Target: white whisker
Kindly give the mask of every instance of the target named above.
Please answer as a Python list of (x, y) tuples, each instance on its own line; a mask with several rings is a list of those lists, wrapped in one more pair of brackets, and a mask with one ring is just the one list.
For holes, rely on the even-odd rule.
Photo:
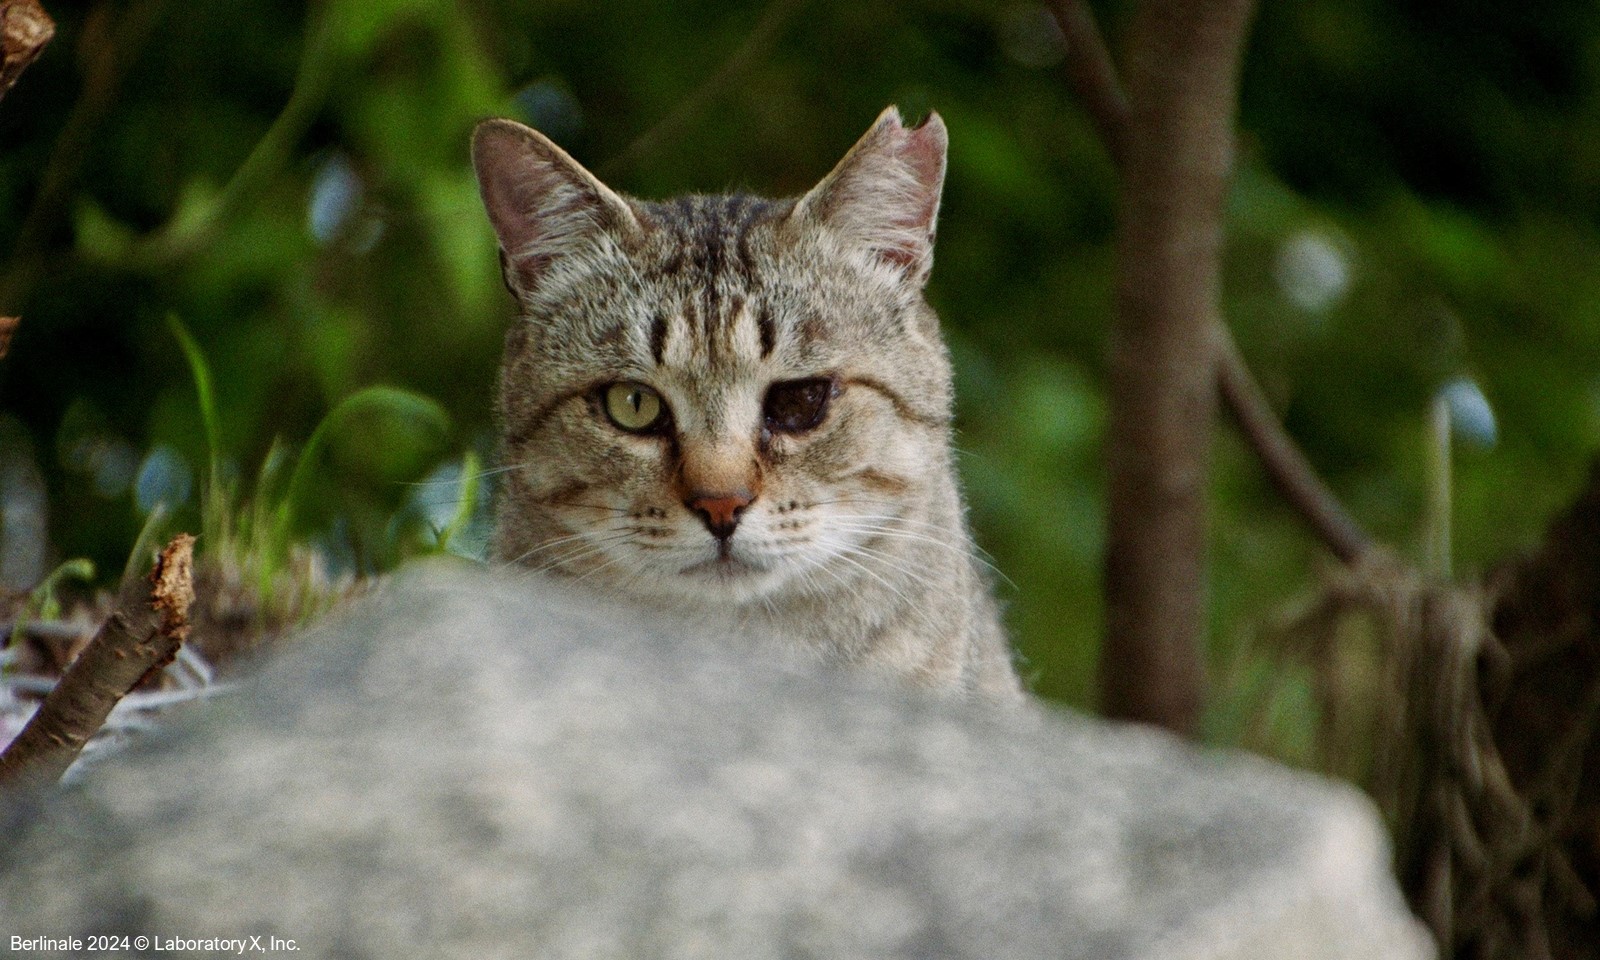
[(1021, 588), (992, 562), (979, 554), (969, 542), (962, 547), (941, 539), (906, 531), (889, 530), (877, 525), (855, 525), (846, 520), (829, 520), (829, 526), (837, 530), (866, 534), (869, 540), (878, 537), (907, 540), (934, 546), (970, 560), (989, 571), (1013, 589)]
[(835, 558), (855, 567), (874, 580), (897, 597), (904, 604), (908, 607), (912, 606), (911, 600), (883, 576), (852, 556), (849, 551), (836, 554)]
[(537, 571), (543, 573), (566, 567), (594, 556), (604, 554), (611, 543), (627, 539), (624, 537), (614, 537), (604, 542), (586, 543), (570, 547), (560, 555), (548, 558), (536, 567)]
[(832, 557), (826, 555), (805, 557), (805, 562), (800, 571), (808, 591), (819, 597), (826, 596), (823, 588), (814, 575), (818, 570), (831, 576), (849, 593), (853, 595), (859, 592), (854, 585), (833, 569), (829, 563)]
[(573, 579), (572, 583), (579, 583), (591, 576), (617, 563), (619, 558), (613, 557), (608, 559), (604, 562), (594, 567)]
[[(502, 564), (502, 568), (515, 566), (534, 567), (541, 571), (547, 571), (557, 566), (567, 563), (591, 549), (603, 549), (611, 544), (633, 539), (637, 534), (636, 529), (629, 527), (589, 531), (556, 538), (539, 544), (510, 561)], [(527, 563), (533, 556), (552, 550), (560, 551), (554, 555), (542, 559), (537, 563)]]
[[(840, 554), (838, 558), (854, 565), (881, 583), (901, 600), (907, 613), (921, 624), (931, 637), (941, 632), (939, 625), (930, 618), (929, 604), (915, 604), (878, 572), (871, 569), (864, 561), (875, 561), (893, 569), (917, 584), (937, 591), (939, 587), (937, 583), (888, 563), (884, 555), (858, 546), (847, 547), (847, 552)], [(856, 556), (863, 558), (857, 561)]]
[(938, 581), (926, 574), (908, 567), (890, 554), (858, 544), (850, 548), (852, 553), (875, 559), (886, 567), (900, 574), (919, 586), (934, 590), (939, 588)]

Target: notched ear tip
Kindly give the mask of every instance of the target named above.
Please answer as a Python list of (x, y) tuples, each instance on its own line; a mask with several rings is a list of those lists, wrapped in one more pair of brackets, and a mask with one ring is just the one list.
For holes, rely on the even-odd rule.
[(948, 143), (948, 134), (946, 126), (940, 114), (934, 110), (930, 110), (926, 117), (908, 130), (912, 134), (938, 141), (940, 143)]
[(906, 126), (897, 106), (891, 105), (882, 112), (860, 145), (871, 150), (882, 151), (897, 157), (915, 167), (919, 179), (942, 179), (944, 159), (948, 149), (948, 132), (942, 117), (932, 110), (915, 125)]
[(851, 242), (899, 270), (909, 280), (919, 285), (924, 282), (931, 264), (932, 245), (946, 164), (947, 134), (942, 118), (932, 112), (914, 127), (906, 127), (897, 107), (891, 106), (882, 111), (870, 129), (824, 180), (798, 203), (795, 213), (828, 225)]
[(907, 126), (898, 105), (890, 105), (883, 110), (873, 124), (873, 129), (912, 135), (920, 138), (935, 139), (941, 143), (947, 141), (947, 132), (945, 123), (937, 111), (931, 110), (918, 123)]
[(942, 185), (948, 150), (948, 132), (941, 117), (935, 112), (931, 112), (918, 125), (907, 130), (900, 154), (916, 171), (917, 178), (937, 192)]
[(898, 106), (892, 104), (883, 109), (873, 124), (874, 128), (886, 127), (896, 130), (904, 129), (904, 122)]

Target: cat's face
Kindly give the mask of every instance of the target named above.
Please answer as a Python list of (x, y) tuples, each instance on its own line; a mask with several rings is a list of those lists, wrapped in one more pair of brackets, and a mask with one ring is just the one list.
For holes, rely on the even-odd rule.
[(897, 539), (921, 537), (929, 485), (946, 475), (950, 371), (934, 315), (922, 299), (944, 162), (944, 130), (937, 119), (911, 130), (888, 111), (829, 177), (799, 201), (770, 201), (741, 196), (694, 197), (658, 204), (622, 199), (535, 132), (506, 121), (490, 121), (477, 132), (474, 155), (487, 206), (500, 238), (508, 283), (524, 309), (508, 338), (500, 395), (505, 476), (496, 541), (497, 559), (572, 575), (625, 594), (694, 602), (743, 603), (795, 591), (822, 593), (893, 566)]

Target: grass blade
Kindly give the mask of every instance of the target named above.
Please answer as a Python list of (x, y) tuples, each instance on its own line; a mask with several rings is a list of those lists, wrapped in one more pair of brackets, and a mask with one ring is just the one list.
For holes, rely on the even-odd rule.
[(441, 435), (448, 432), (449, 418), (443, 408), (431, 398), (395, 387), (375, 386), (359, 391), (345, 398), (326, 415), (314, 430), (300, 454), (283, 495), (276, 508), (276, 519), (269, 548), (271, 557), (278, 561), (285, 556), (295, 520), (309, 493), (312, 479), (333, 433), (347, 422), (362, 416), (386, 416), (415, 423), (424, 428)]
[(208, 480), (204, 490), (201, 510), (203, 535), (219, 546), (228, 539), (231, 508), (222, 486), (221, 465), (223, 454), (220, 424), (217, 412), (211, 371), (203, 352), (177, 314), (169, 312), (167, 319), (169, 328), (182, 349), (189, 366), (195, 387), (209, 454)]
[(440, 552), (448, 551), (450, 544), (470, 523), (475, 513), (482, 478), (481, 465), (475, 451), (468, 450), (463, 458), (459, 489), (459, 496), (455, 512), (447, 526), (439, 534), (437, 548)]
[(147, 517), (129, 554), (123, 573), (124, 580), (148, 570), (153, 560), (155, 552), (161, 544), (160, 533), (171, 512), (167, 502), (161, 501), (156, 504)]

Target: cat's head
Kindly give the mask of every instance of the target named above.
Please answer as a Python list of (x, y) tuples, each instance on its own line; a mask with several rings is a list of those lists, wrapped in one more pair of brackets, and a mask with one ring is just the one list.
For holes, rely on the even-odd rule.
[(891, 566), (904, 538), (930, 537), (930, 506), (949, 485), (950, 368), (934, 314), (923, 299), (945, 166), (946, 131), (937, 114), (909, 129), (891, 107), (822, 182), (802, 198), (776, 201), (734, 194), (648, 203), (615, 193), (540, 133), (508, 120), (488, 120), (475, 131), (473, 157), (485, 205), (499, 239), (504, 276), (522, 311), (509, 334), (498, 397), (506, 475), (497, 510), (497, 559), (572, 574), (620, 593), (692, 602), (743, 603), (793, 591), (824, 592)]

